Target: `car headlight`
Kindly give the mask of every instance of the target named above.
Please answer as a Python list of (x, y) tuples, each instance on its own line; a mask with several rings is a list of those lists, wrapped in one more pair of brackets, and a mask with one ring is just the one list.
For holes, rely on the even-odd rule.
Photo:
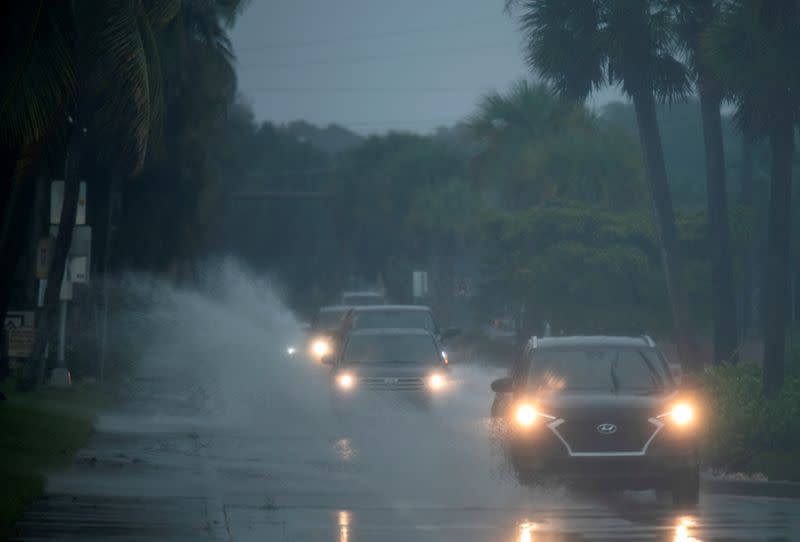
[(678, 402), (673, 405), (668, 412), (664, 413), (657, 417), (660, 419), (666, 419), (679, 426), (688, 426), (695, 420), (695, 410), (693, 406), (686, 402)]
[(540, 418), (548, 420), (554, 420), (555, 417), (543, 413), (536, 409), (534, 405), (524, 402), (517, 405), (514, 412), (514, 418), (517, 425), (524, 428), (533, 426)]
[(434, 391), (440, 390), (446, 386), (446, 380), (444, 376), (435, 372), (434, 374), (430, 375), (428, 379), (428, 387)]
[(351, 389), (355, 384), (355, 380), (354, 376), (350, 373), (341, 373), (337, 375), (336, 380), (337, 385), (340, 389), (347, 390)]
[(330, 354), (331, 352), (331, 347), (330, 343), (327, 339), (323, 338), (319, 338), (314, 340), (311, 347), (312, 354), (318, 359), (320, 359)]
[(679, 403), (674, 405), (670, 412), (670, 417), (674, 423), (683, 426), (690, 424), (694, 418), (694, 409), (687, 403)]

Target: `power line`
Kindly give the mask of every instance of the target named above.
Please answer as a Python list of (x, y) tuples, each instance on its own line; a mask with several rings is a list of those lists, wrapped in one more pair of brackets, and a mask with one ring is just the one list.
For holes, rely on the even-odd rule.
[(426, 93), (472, 92), (476, 92), (483, 93), (491, 91), (491, 88), (477, 89), (473, 87), (250, 87), (241, 89), (244, 92), (283, 93), (306, 92), (312, 93), (317, 92), (333, 92), (375, 93), (416, 92)]
[(488, 44), (472, 47), (456, 48), (446, 49), (439, 51), (422, 51), (396, 54), (378, 55), (371, 55), (355, 57), (348, 57), (328, 59), (315, 59), (307, 61), (299, 61), (286, 63), (249, 64), (238, 67), (241, 69), (266, 69), (297, 68), (314, 65), (337, 65), (405, 58), (436, 57), (460, 55), (465, 53), (486, 52), (494, 50), (508, 49), (511, 44), (507, 43), (505, 44)]
[(485, 20), (481, 19), (453, 25), (442, 25), (401, 29), (377, 33), (370, 33), (336, 37), (314, 40), (301, 41), (278, 43), (270, 43), (258, 45), (247, 46), (242, 48), (236, 49), (236, 54), (240, 53), (257, 52), (265, 50), (283, 49), (300, 48), (304, 47), (356, 41), (375, 40), (422, 33), (437, 32), (444, 30), (477, 26), (485, 26)]

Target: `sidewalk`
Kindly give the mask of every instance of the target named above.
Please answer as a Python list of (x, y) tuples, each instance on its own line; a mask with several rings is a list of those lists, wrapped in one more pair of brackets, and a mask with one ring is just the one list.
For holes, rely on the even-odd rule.
[[(197, 410), (197, 399), (190, 391), (178, 395), (162, 387), (159, 391), (151, 381), (144, 387), (140, 381), (138, 388), (130, 390), (123, 411), (111, 412), (100, 417), (94, 433), (71, 467), (48, 478), (45, 497), (34, 504), (19, 523), (11, 540), (24, 541), (54, 540), (75, 541), (109, 540), (168, 541), (229, 540), (219, 499), (215, 495), (214, 476), (204, 449), (202, 418), (185, 414)], [(173, 412), (174, 418), (155, 413), (155, 403), (161, 412)]]

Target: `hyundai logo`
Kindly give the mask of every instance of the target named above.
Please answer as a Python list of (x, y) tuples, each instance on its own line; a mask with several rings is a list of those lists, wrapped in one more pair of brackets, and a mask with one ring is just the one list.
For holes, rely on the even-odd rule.
[(601, 434), (608, 435), (616, 433), (618, 427), (614, 424), (608, 423), (604, 423), (596, 426), (597, 432)]

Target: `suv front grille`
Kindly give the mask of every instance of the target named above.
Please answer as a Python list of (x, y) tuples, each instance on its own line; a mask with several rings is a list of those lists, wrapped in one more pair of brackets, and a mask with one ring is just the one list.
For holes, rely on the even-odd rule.
[(418, 377), (370, 377), (360, 379), (360, 386), (366, 389), (380, 389), (403, 390), (416, 390), (424, 388), (424, 382), (422, 378)]
[[(647, 420), (628, 420), (613, 422), (605, 420), (569, 421), (567, 420), (552, 428), (567, 444), (571, 453), (629, 453), (642, 452), (647, 442), (659, 428)], [(598, 431), (598, 427), (604, 424), (613, 424), (616, 428), (615, 432), (609, 434)]]

